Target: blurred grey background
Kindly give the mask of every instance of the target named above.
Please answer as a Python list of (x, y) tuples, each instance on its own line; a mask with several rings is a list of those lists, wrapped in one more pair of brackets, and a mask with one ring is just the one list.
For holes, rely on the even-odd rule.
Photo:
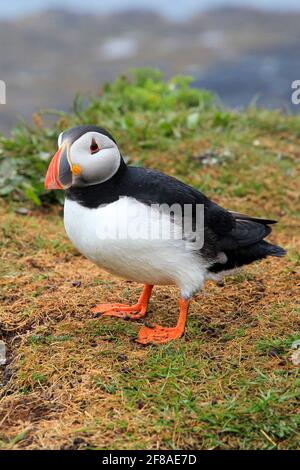
[(0, 131), (7, 133), (20, 117), (27, 117), (40, 108), (56, 108), (66, 110), (70, 107), (76, 92), (97, 92), (103, 82), (112, 80), (119, 74), (133, 67), (151, 66), (159, 68), (168, 76), (179, 73), (193, 75), (196, 86), (214, 90), (224, 104), (233, 107), (242, 107), (254, 102), (259, 106), (284, 109), (288, 112), (298, 112), (299, 108), (291, 103), (291, 82), (300, 78), (300, 0), (233, 0), (229, 1), (206, 0), (119, 0), (82, 2), (78, 0), (11, 0), (0, 4), (0, 79), (5, 81), (7, 86), (7, 105), (0, 105)]

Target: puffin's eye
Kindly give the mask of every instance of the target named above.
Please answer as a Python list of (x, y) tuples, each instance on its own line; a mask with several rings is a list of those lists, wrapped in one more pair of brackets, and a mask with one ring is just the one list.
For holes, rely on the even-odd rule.
[(90, 150), (91, 154), (93, 154), (97, 153), (100, 149), (96, 141), (93, 139), (90, 146)]

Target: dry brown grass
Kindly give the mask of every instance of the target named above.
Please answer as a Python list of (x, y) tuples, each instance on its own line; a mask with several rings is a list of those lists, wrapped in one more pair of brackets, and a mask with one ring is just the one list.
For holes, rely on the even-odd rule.
[[(2, 390), (0, 428), (0, 442), (3, 449), (115, 448), (120, 449), (153, 448), (294, 448), (298, 447), (299, 386), (298, 369), (290, 362), (290, 346), (299, 334), (300, 246), (297, 210), (297, 180), (286, 182), (283, 174), (270, 168), (268, 174), (256, 177), (266, 184), (259, 194), (247, 187), (252, 172), (245, 172), (243, 183), (248, 196), (242, 199), (235, 192), (235, 185), (226, 181), (227, 169), (210, 167), (202, 175), (206, 185), (212, 192), (217, 184), (213, 176), (224, 177), (224, 185), (228, 183), (227, 197), (216, 197), (229, 207), (247, 210), (251, 207), (257, 212), (283, 213), (280, 226), (276, 227), (272, 240), (290, 250), (285, 259), (270, 259), (247, 268), (245, 272), (228, 278), (221, 284), (208, 283), (206, 293), (197, 295), (191, 307), (186, 335), (182, 340), (160, 347), (141, 347), (133, 341), (140, 325), (116, 319), (96, 318), (89, 311), (95, 302), (112, 301), (133, 301), (138, 295), (141, 286), (120, 280), (100, 270), (74, 251), (64, 233), (62, 219), (59, 213), (36, 210), (24, 217), (2, 203), (0, 220), (3, 233), (1, 275), (1, 331), (8, 348), (8, 363), (2, 370)], [(176, 321), (178, 292), (173, 287), (156, 287), (151, 301), (149, 319), (169, 325)], [(282, 187), (269, 195), (267, 189), (274, 184)], [(201, 180), (201, 171), (192, 177), (195, 184)]]

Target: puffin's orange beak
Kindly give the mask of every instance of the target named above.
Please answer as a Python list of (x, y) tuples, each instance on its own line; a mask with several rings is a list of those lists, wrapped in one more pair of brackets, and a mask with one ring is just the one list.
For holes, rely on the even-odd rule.
[(66, 145), (63, 145), (56, 153), (52, 159), (49, 166), (45, 179), (45, 188), (49, 190), (58, 189), (66, 189), (72, 185), (72, 175), (70, 167), (67, 156), (68, 149)]
[(49, 190), (56, 189), (63, 189), (63, 187), (61, 184), (59, 180), (59, 173), (60, 161), (62, 153), (62, 149), (59, 149), (56, 153), (52, 159), (48, 168), (47, 173), (45, 179), (45, 188)]

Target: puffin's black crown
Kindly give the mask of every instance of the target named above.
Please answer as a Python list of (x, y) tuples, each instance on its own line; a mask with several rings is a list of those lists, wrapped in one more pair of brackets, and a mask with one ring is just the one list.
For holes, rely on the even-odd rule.
[(104, 128), (98, 126), (92, 125), (80, 125), (71, 128), (63, 132), (63, 140), (67, 139), (72, 143), (73, 143), (86, 133), (91, 132), (97, 132), (106, 136), (116, 143), (116, 142), (112, 135)]

